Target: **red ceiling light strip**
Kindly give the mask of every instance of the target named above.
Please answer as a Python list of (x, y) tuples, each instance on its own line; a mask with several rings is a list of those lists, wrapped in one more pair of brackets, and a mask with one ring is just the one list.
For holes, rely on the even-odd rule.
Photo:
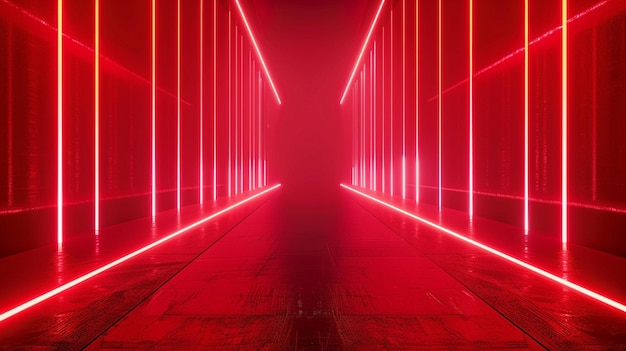
[(94, 270), (58, 287), (0, 314), (0, 322), (5, 320), (25, 310), (49, 299), (93, 277), (125, 262), (184, 233), (189, 231), (223, 214), (248, 202), (254, 199), (264, 195), (280, 187), (282, 184), (278, 184), (234, 204), (211, 215), (203, 219), (185, 227), (154, 242), (130, 253)]
[(282, 104), (282, 102), (270, 74), (264, 59), (258, 46), (255, 38), (250, 27), (244, 12), (239, 1), (240, 0), (235, 0), (235, 3), (238, 9), (251, 40), (254, 47), (257, 55), (262, 66), (267, 79), (271, 87), (278, 104)]
[(356, 62), (354, 66), (349, 79), (347, 83), (342, 96), (340, 100), (340, 104), (344, 104), (343, 103), (351, 85), (361, 61), (363, 55), (376, 24), (384, 4), (386, 0), (382, 0), (379, 6), (376, 14), (373, 20), (367, 35), (360, 52)]
[(626, 313), (626, 305), (611, 299), (605, 296), (576, 284), (528, 263), (474, 240), (425, 219), (407, 211), (397, 207), (371, 196), (343, 184), (340, 184), (340, 186), (352, 192), (395, 211), (411, 218), (434, 229), (463, 241), (473, 246), (497, 256), (509, 262), (538, 274), (559, 284), (574, 290), (587, 296), (621, 311)]

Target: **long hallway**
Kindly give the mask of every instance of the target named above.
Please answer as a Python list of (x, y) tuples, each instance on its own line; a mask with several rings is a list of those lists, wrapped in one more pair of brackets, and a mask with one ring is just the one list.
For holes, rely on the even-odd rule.
[[(295, 350), (380, 349), (398, 350), (413, 349), (618, 349), (626, 347), (626, 323), (621, 312), (500, 259), (344, 190), (322, 196), (279, 188), (230, 215), (217, 218), (120, 265), (5, 322), (0, 332), (0, 344), (6, 349), (49, 347), (57, 349), (182, 349), (291, 349)], [(574, 271), (580, 261), (595, 261), (594, 272), (574, 274), (572, 280), (598, 279), (599, 272), (610, 269), (613, 275), (626, 271), (626, 260), (575, 247), (567, 267), (550, 267), (551, 262), (543, 262), (544, 269)], [(493, 221), (478, 221), (485, 241), (490, 239), (484, 229), (491, 227), (493, 237), (501, 230), (515, 230)], [(495, 247), (515, 252), (518, 248), (492, 237)], [(625, 282), (618, 281), (602, 289), (623, 291)], [(440, 221), (453, 223), (458, 214), (451, 211)], [(549, 248), (549, 236), (530, 245)], [(567, 328), (560, 328), (563, 317), (568, 319)], [(6, 269), (6, 259), (0, 263)]]

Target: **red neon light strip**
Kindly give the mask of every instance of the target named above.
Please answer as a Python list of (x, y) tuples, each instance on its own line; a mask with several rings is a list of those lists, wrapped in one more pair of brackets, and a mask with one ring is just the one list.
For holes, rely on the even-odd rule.
[(156, 215), (156, 198), (157, 194), (156, 189), (156, 0), (152, 0), (152, 20), (151, 22), (152, 26), (151, 30), (152, 50), (152, 92), (151, 107), (152, 111), (151, 134), (151, 159), (152, 182), (151, 211), (153, 219)]
[(217, 201), (217, 0), (214, 0), (213, 3), (213, 201)]
[(232, 59), (231, 55), (232, 49), (232, 35), (231, 37), (232, 27), (231, 13), (229, 9), (228, 18), (228, 25), (229, 29), (228, 34), (228, 196), (230, 197), (232, 194), (232, 159), (231, 161), (232, 153), (232, 81), (232, 65), (231, 63)]
[(238, 119), (239, 108), (238, 99), (239, 88), (238, 90), (239, 82), (239, 64), (238, 66), (239, 58), (238, 40), (239, 36), (238, 31), (238, 26), (235, 26), (235, 32), (234, 43), (235, 49), (234, 56), (235, 79), (234, 114), (234, 132), (235, 136), (234, 141), (235, 146), (234, 149), (234, 180), (235, 194), (238, 194), (238, 173), (239, 175), (238, 166)]
[(263, 135), (262, 102), (262, 82), (261, 73), (262, 72), (258, 71), (258, 120), (259, 124), (258, 147), (257, 164), (258, 170), (258, 187), (262, 187), (262, 161), (261, 163), (262, 157), (262, 145)]
[(382, 148), (381, 153), (382, 173), (381, 171), (383, 193), (385, 193), (385, 89), (385, 30), (385, 26), (383, 26), (382, 33), (382, 44), (381, 53), (382, 65), (381, 69), (382, 73), (382, 92), (381, 96), (382, 112), (382, 120), (381, 140), (382, 138), (381, 146)]
[(377, 76), (377, 65), (376, 58), (377, 54), (376, 45), (376, 41), (374, 41), (373, 46), (373, 81), (373, 118), (373, 127), (374, 131), (373, 136), (373, 147), (374, 145), (373, 154), (374, 167), (373, 165), (374, 172), (374, 191), (378, 190), (377, 189), (377, 176), (378, 172), (377, 167), (377, 150), (378, 146), (377, 141), (377, 108), (376, 104), (377, 98), (377, 88), (376, 84)]
[(568, 0), (562, 0), (562, 243), (566, 244), (568, 240), (568, 214), (567, 210), (568, 200), (568, 141), (567, 137), (568, 127), (568, 114), (567, 110), (568, 94), (567, 83), (568, 85), (567, 72), (568, 47), (567, 43), (568, 33), (567, 31), (568, 27), (567, 10)]
[(177, 194), (177, 210), (180, 210), (181, 206), (181, 102), (180, 104), (181, 98), (181, 31), (180, 27), (181, 21), (181, 11), (180, 0), (178, 0), (177, 3)]
[(340, 104), (342, 104), (346, 96), (351, 85), (357, 70), (360, 64), (361, 60), (366, 48), (374, 28), (376, 24), (380, 14), (383, 6), (386, 0), (382, 0), (379, 6), (376, 14), (373, 20), (367, 35), (360, 52), (356, 62), (354, 66), (350, 77), (347, 83), (342, 96), (340, 100)]
[(403, 0), (402, 3), (402, 198), (405, 199), (406, 197), (406, 0)]
[(200, 70), (199, 74), (200, 84), (200, 100), (199, 107), (200, 111), (199, 118), (200, 133), (199, 146), (199, 203), (201, 206), (204, 202), (204, 149), (204, 131), (203, 133), (204, 125), (204, 113), (203, 109), (204, 101), (204, 95), (203, 91), (204, 85), (204, 70), (203, 53), (204, 49), (203, 40), (204, 19), (203, 12), (203, 1), (199, 1), (200, 22), (199, 26), (200, 48), (199, 47), (200, 55)]
[(473, 132), (473, 104), (474, 100), (473, 93), (473, 86), (474, 80), (473, 65), (473, 0), (469, 0), (469, 5), (469, 182), (468, 187), (469, 217), (472, 218), (474, 213), (474, 172), (473, 165), (474, 167)]
[(442, 137), (442, 99), (442, 0), (438, 0), (438, 98), (438, 168), (438, 207), (441, 212), (442, 206)]
[(61, 249), (63, 240), (63, 90), (63, 46), (62, 42), (63, 36), (63, 0), (58, 0), (57, 5), (57, 21), (58, 25), (57, 34), (57, 117), (57, 243)]
[(393, 197), (394, 193), (394, 162), (393, 125), (394, 116), (393, 111), (393, 100), (394, 95), (393, 88), (393, 66), (393, 28), (394, 30), (393, 21), (393, 9), (390, 12), (390, 100), (390, 164), (390, 193)]
[(105, 265), (43, 294), (28, 301), (5, 312), (0, 315), (0, 322), (5, 320), (25, 310), (51, 298), (89, 279), (137, 256), (176, 237), (209, 221), (225, 213), (250, 201), (274, 190), (280, 187), (280, 183), (259, 193), (245, 199), (215, 213), (203, 219), (185, 227), (154, 242)]
[(526, 235), (529, 230), (529, 0), (525, 0), (524, 7), (525, 16), (524, 23), (524, 34), (525, 38), (524, 55), (524, 228)]
[(411, 218), (434, 229), (463, 241), (473, 246), (481, 249), (499, 257), (509, 262), (538, 274), (559, 284), (572, 289), (589, 297), (626, 313), (626, 305), (623, 304), (562, 278), (502, 252), (476, 241), (462, 235), (425, 219), (407, 211), (380, 200), (343, 184), (340, 184), (340, 186), (367, 199), (371, 200), (395, 211)]
[(253, 107), (253, 73), (251, 52), (249, 49), (249, 62), (248, 66), (249, 70), (248, 77), (248, 89), (249, 97), (248, 101), (249, 105), (248, 108), (249, 112), (248, 119), (248, 190), (252, 190), (252, 155), (252, 133)]
[(240, 66), (240, 72), (239, 76), (240, 82), (240, 90), (239, 101), (240, 105), (239, 120), (239, 176), (240, 176), (239, 180), (240, 192), (243, 193), (244, 191), (244, 148), (245, 144), (244, 139), (244, 76), (244, 67), (243, 60), (244, 62), (243, 46), (243, 35), (241, 35), (240, 39), (240, 52), (239, 50), (240, 58), (239, 64)]
[(415, 65), (415, 102), (415, 169), (415, 198), (417, 203), (419, 203), (420, 193), (420, 178), (419, 155), (419, 0), (414, 3), (416, 7), (415, 12), (415, 56), (416, 60)]
[(243, 21), (245, 25), (258, 57), (276, 99), (279, 105), (282, 104), (281, 100), (278, 93), (265, 62), (256, 41), (243, 10), (240, 4), (239, 0), (235, 0), (235, 4), (236, 4)]
[(94, 182), (94, 226), (95, 232), (97, 235), (100, 228), (100, 144), (99, 139), (100, 118), (99, 114), (100, 104), (100, 35), (99, 31), (100, 25), (100, 16), (99, 12), (100, 2), (99, 0), (95, 0), (95, 27), (94, 31), (95, 35), (94, 52), (95, 65), (94, 70), (94, 130)]

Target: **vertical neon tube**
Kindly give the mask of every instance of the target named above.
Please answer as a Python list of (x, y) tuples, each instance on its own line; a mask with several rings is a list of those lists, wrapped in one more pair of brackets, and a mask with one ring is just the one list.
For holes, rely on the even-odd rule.
[(213, 201), (217, 201), (217, 0), (214, 0), (213, 3)]
[(57, 34), (57, 242), (60, 249), (63, 243), (63, 90), (63, 47), (62, 43), (63, 35), (63, 0), (58, 0), (57, 5), (57, 21), (58, 25)]
[(94, 188), (94, 227), (96, 235), (98, 234), (100, 227), (100, 155), (99, 134), (100, 120), (99, 116), (100, 102), (100, 93), (99, 89), (100, 81), (100, 37), (99, 28), (100, 24), (99, 5), (99, 0), (95, 0), (95, 27), (94, 56), (95, 60), (94, 71), (94, 125), (95, 129), (94, 134)]
[(385, 28), (383, 25), (382, 34), (382, 45), (381, 52), (382, 64), (381, 68), (382, 74), (381, 81), (383, 85), (381, 91), (382, 89), (381, 98), (382, 120), (381, 139), (382, 139), (381, 144), (382, 148), (381, 153), (381, 167), (382, 171), (380, 173), (382, 178), (383, 194), (385, 193)]
[(419, 203), (420, 193), (420, 179), (419, 146), (419, 0), (416, 0), (415, 5), (416, 6), (415, 13), (415, 70), (416, 74), (415, 79), (415, 195), (416, 203)]
[(231, 25), (231, 13), (229, 9), (228, 18), (228, 28), (229, 26), (228, 35), (228, 196), (230, 197), (232, 194), (232, 159), (231, 161), (232, 153), (232, 84), (231, 80), (232, 74), (231, 60), (232, 60), (231, 54), (232, 50)]
[(156, 137), (156, 0), (152, 0), (152, 6), (151, 37), (152, 43), (151, 47), (152, 51), (152, 78), (151, 76), (152, 90), (151, 108), (152, 112), (151, 133), (151, 156), (152, 184), (151, 209), (153, 221), (156, 215)]
[(203, 12), (203, 1), (201, 0), (199, 2), (200, 22), (199, 27), (200, 49), (199, 47), (200, 64), (200, 95), (199, 110), (200, 108), (199, 121), (200, 132), (199, 139), (199, 204), (203, 206), (204, 200), (204, 125), (204, 70), (203, 53), (204, 49), (203, 40), (204, 19)]
[(525, 39), (524, 56), (524, 228), (525, 234), (528, 234), (529, 228), (529, 0), (525, 0), (524, 7), (525, 18), (524, 23), (524, 35)]
[(402, 198), (405, 199), (406, 197), (406, 0), (403, 0), (402, 3)]
[(473, 93), (474, 78), (473, 67), (473, 0), (469, 0), (469, 5), (469, 176), (468, 193), (469, 201), (468, 210), (470, 219), (473, 218), (474, 210), (474, 174), (473, 165), (474, 161), (473, 138), (473, 104), (474, 100)]
[(240, 46), (240, 73), (239, 77), (240, 81), (240, 102), (239, 125), (239, 172), (240, 176), (239, 180), (240, 188), (240, 192), (243, 193), (244, 191), (244, 148), (245, 144), (244, 139), (244, 76), (244, 66), (243, 62), (244, 58), (243, 49), (243, 35), (241, 35)]
[(394, 148), (393, 141), (393, 122), (394, 118), (393, 109), (393, 102), (394, 98), (393, 89), (393, 31), (394, 28), (393, 23), (393, 11), (390, 11), (390, 193), (393, 197), (394, 193), (394, 157), (393, 152)]
[(235, 134), (234, 141), (234, 180), (235, 194), (238, 194), (238, 132), (238, 91), (239, 93), (238, 85), (239, 87), (238, 68), (239, 68), (238, 61), (239, 56), (238, 53), (238, 43), (239, 41), (238, 28), (239, 27), (235, 26), (235, 31), (234, 44), (235, 48), (234, 57), (235, 61), (234, 62), (235, 77), (234, 88), (235, 92), (234, 101), (234, 136)]
[(567, 86), (568, 82), (567, 71), (568, 48), (567, 41), (568, 36), (567, 13), (568, 0), (562, 0), (562, 243), (566, 244), (568, 240), (568, 214), (567, 210), (568, 202), (568, 143), (567, 135), (568, 129), (568, 113), (567, 109), (568, 97), (568, 91)]
[(438, 208), (440, 212), (442, 208), (442, 143), (441, 139), (442, 133), (441, 128), (442, 130), (442, 0), (438, 0)]
[(373, 86), (373, 132), (373, 160), (374, 162), (373, 166), (374, 172), (374, 191), (377, 191), (377, 172), (378, 174), (377, 165), (377, 150), (378, 146), (377, 141), (377, 108), (376, 103), (377, 97), (376, 76), (377, 72), (376, 68), (377, 64), (376, 59), (377, 52), (376, 47), (376, 41), (374, 41), (373, 47), (374, 47), (372, 72), (373, 74), (373, 78), (372, 82)]
[(181, 32), (180, 28), (181, 16), (181, 11), (180, 0), (177, 0), (177, 210), (180, 210), (181, 206), (181, 71), (180, 67), (181, 59)]

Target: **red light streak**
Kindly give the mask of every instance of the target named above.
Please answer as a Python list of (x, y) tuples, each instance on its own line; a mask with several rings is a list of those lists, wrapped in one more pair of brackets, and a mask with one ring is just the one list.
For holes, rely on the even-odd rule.
[(199, 97), (200, 95), (199, 108), (200, 112), (199, 117), (199, 125), (200, 129), (199, 142), (199, 203), (201, 206), (204, 202), (204, 130), (204, 64), (203, 59), (204, 47), (203, 43), (204, 37), (203, 32), (204, 26), (203, 5), (203, 1), (199, 1), (199, 22), (199, 54), (200, 66), (199, 70), (200, 90)]
[(377, 54), (376, 45), (376, 41), (374, 41), (373, 46), (373, 66), (372, 70), (373, 76), (373, 129), (373, 144), (374, 148), (373, 151), (373, 155), (374, 167), (373, 165), (374, 173), (374, 191), (378, 190), (377, 189), (377, 172), (378, 174), (377, 165), (377, 150), (378, 146), (377, 141), (377, 108), (376, 104), (377, 96), (377, 88), (376, 84), (377, 72), (377, 65), (376, 58)]
[(238, 168), (238, 119), (239, 110), (238, 97), (239, 90), (238, 88), (239, 84), (238, 71), (239, 67), (238, 63), (239, 61), (238, 46), (239, 48), (238, 41), (239, 36), (238, 33), (238, 26), (235, 26), (235, 36), (234, 40), (235, 52), (234, 62), (235, 68), (235, 80), (234, 113), (234, 132), (235, 136), (234, 141), (235, 146), (234, 149), (234, 180), (235, 194), (238, 194), (238, 177), (239, 173)]
[(402, 198), (405, 199), (406, 197), (406, 10), (406, 0), (403, 0), (402, 3)]
[(438, 0), (438, 206), (440, 212), (442, 208), (442, 134), (442, 0)]
[(264, 60), (248, 22), (243, 10), (240, 4), (239, 0), (235, 0), (235, 4), (236, 4), (243, 21), (245, 25), (251, 40), (256, 52), (258, 58), (262, 66), (269, 83), (271, 87), (275, 97), (279, 105), (282, 103), (274, 83), (272, 79), (266, 64)]
[(415, 11), (415, 59), (416, 57), (415, 70), (415, 107), (415, 198), (417, 203), (419, 203), (420, 185), (419, 151), (419, 0), (414, 3), (416, 7)]
[(567, 64), (568, 52), (567, 39), (568, 35), (567, 0), (562, 0), (562, 202), (562, 243), (566, 244), (568, 240), (568, 214), (567, 210), (568, 200), (568, 174), (567, 170), (568, 166), (568, 141), (567, 137), (568, 127), (568, 114), (567, 110), (568, 94), (567, 83), (568, 85), (567, 72)]
[(232, 49), (232, 37), (231, 39), (232, 26), (231, 13), (229, 9), (228, 16), (228, 25), (229, 29), (228, 34), (228, 103), (228, 169), (228, 196), (230, 197), (232, 194), (232, 159), (231, 161), (232, 153), (232, 81), (232, 65), (231, 63), (232, 59), (231, 55)]
[(177, 210), (180, 210), (181, 206), (181, 102), (181, 63), (181, 29), (180, 31), (181, 15), (180, 0), (177, 0), (177, 193)]
[(598, 293), (583, 287), (542, 269), (488, 246), (423, 218), (364, 193), (340, 183), (340, 186), (352, 192), (395, 211), (413, 219), (434, 229), (448, 235), (465, 242), (473, 246), (497, 256), (509, 262), (540, 275), (561, 285), (576, 291), (589, 297), (621, 311), (626, 313), (626, 305), (611, 299)]
[(95, 232), (97, 235), (100, 228), (100, 146), (99, 137), (100, 118), (99, 114), (100, 106), (100, 93), (99, 89), (100, 85), (100, 27), (99, 0), (95, 0), (94, 8), (95, 6), (95, 24), (94, 35), (95, 33), (94, 56), (95, 61), (94, 68), (94, 140), (94, 221), (94, 226)]
[(340, 104), (342, 104), (346, 96), (351, 85), (357, 70), (359, 66), (368, 43), (376, 24), (384, 4), (386, 0), (382, 0), (379, 6), (376, 14), (373, 20), (367, 35), (360, 52), (349, 79), (347, 83), (342, 96), (340, 100)]
[(472, 218), (474, 213), (474, 174), (473, 165), (474, 161), (473, 146), (473, 77), (473, 0), (469, 0), (469, 5), (469, 187), (468, 185), (469, 193), (468, 195), (469, 199), (469, 217)]
[(57, 21), (58, 25), (57, 34), (57, 242), (60, 249), (63, 243), (63, 90), (63, 46), (62, 42), (63, 36), (63, 0), (58, 0), (57, 5)]
[[(479, 76), (491, 70), (508, 61), (524, 51), (524, 46), (512, 52), (496, 61), (484, 68), (478, 71), (474, 75), (475, 77)], [(572, 23), (598, 10), (611, 1), (607, 0), (598, 3), (587, 9), (568, 19), (567, 23)], [(553, 35), (560, 31), (562, 29), (562, 25), (549, 30), (538, 37), (529, 42), (529, 46), (532, 46)], [(449, 87), (443, 90), (443, 95), (466, 83), (468, 79), (464, 79)], [(435, 95), (427, 100), (429, 103), (439, 96)]]
[(213, 3), (213, 201), (217, 201), (217, 0), (214, 0)]
[(157, 194), (156, 189), (156, 0), (152, 0), (151, 41), (152, 41), (151, 50), (152, 48), (151, 58), (152, 70), (151, 74), (152, 84), (152, 91), (151, 108), (152, 112), (151, 131), (151, 161), (152, 181), (151, 211), (153, 219), (156, 215), (156, 198)]
[(390, 100), (390, 164), (390, 193), (393, 197), (394, 193), (394, 163), (393, 130), (393, 122), (394, 118), (393, 109), (393, 100), (394, 95), (393, 90), (393, 30), (393, 10), (390, 10)]
[(525, 0), (524, 7), (525, 18), (524, 23), (524, 34), (525, 38), (524, 55), (524, 228), (526, 235), (529, 230), (529, 150), (529, 0)]
[(385, 30), (385, 26), (383, 26), (382, 31), (382, 42), (383, 40), (381, 51), (382, 67), (382, 83), (383, 87), (381, 96), (382, 120), (381, 137), (382, 141), (381, 146), (382, 147), (381, 154), (381, 163), (382, 173), (381, 171), (383, 193), (385, 193), (385, 89)]
[(132, 252), (77, 278), (13, 308), (1, 314), (0, 315), (0, 322), (5, 320), (23, 311), (49, 299), (75, 286), (131, 259), (178, 236), (195, 228), (219, 216), (252, 200), (268, 193), (280, 187), (280, 183), (259, 193), (249, 197), (198, 221), (160, 239), (152, 243)]

